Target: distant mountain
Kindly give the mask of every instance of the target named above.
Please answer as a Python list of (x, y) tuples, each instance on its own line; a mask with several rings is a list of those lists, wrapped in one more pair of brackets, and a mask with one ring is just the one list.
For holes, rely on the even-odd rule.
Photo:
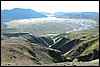
[(19, 19), (24, 19), (35, 18), (39, 18), (46, 17), (46, 16), (35, 11), (30, 9), (25, 9), (19, 8), (15, 8), (11, 10), (1, 10), (1, 20), (4, 21), (14, 20)]
[(38, 12), (44, 15), (50, 15), (52, 13), (44, 12)]
[(95, 12), (56, 12), (54, 13), (55, 17), (60, 18), (78, 18), (87, 19), (91, 19), (99, 21), (99, 13)]

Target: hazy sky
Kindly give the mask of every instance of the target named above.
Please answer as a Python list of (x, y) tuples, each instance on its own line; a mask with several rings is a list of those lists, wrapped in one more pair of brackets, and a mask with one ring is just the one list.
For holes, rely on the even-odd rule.
[(60, 11), (65, 12), (99, 12), (99, 1), (1, 1), (1, 8), (2, 10), (6, 9), (21, 8), (30, 9), (40, 12), (56, 12)]

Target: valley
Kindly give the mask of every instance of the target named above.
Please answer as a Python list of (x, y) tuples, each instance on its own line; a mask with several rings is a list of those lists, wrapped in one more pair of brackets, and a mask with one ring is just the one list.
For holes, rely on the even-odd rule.
[(89, 19), (67, 19), (61, 18), (63, 19), (59, 18), (52, 17), (49, 17), (45, 18), (37, 18), (29, 19), (15, 20), (4, 23), (7, 27), (5, 28), (7, 29), (3, 28), (4, 30), (1, 31), (1, 33), (4, 32), (2, 33), (7, 32), (9, 33), (14, 32), (12, 33), (16, 32), (14, 33), (21, 32), (27, 32), (36, 36), (44, 35), (53, 33), (56, 34), (71, 32), (75, 31), (84, 30), (91, 29), (97, 26), (98, 25), (97, 21), (96, 21)]
[[(1, 22), (1, 66), (99, 66), (99, 32), (98, 13), (94, 12), (81, 12), (67, 13), (57, 12), (53, 14), (42, 12), (38, 13), (40, 12), (33, 11), (29, 9), (21, 9), (17, 8), (10, 11), (12, 15), (12, 16), (14, 15), (14, 17), (5, 16), (6, 15), (10, 14), (9, 13), (9, 10), (8, 9), (6, 13), (2, 11), (4, 14), (3, 18), (1, 19), (6, 19), (7, 21), (5, 21), (5, 20)], [(16, 11), (17, 9), (19, 12), (18, 14), (21, 12), (22, 15), (19, 17), (16, 15), (12, 13), (15, 13)], [(23, 15), (22, 12), (23, 12), (23, 10), (27, 12), (28, 10), (28, 13)], [(12, 19), (9, 22), (7, 19), (10, 19), (8, 18)], [(34, 15), (31, 15), (32, 14)]]

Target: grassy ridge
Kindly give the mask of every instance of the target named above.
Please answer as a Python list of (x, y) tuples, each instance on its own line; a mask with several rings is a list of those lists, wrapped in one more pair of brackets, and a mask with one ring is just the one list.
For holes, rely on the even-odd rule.
[[(95, 53), (92, 51), (96, 49), (98, 52), (99, 50), (98, 51), (99, 47), (98, 49), (99, 43), (99, 32), (98, 28), (95, 28), (93, 29), (81, 31), (77, 31), (70, 33), (65, 33), (55, 36), (54, 39), (59, 39), (50, 47), (58, 50), (59, 50), (65, 55), (63, 56), (69, 57), (73, 59), (81, 56), (85, 56), (90, 54), (91, 53)], [(63, 38), (60, 37), (65, 37), (66, 41), (65, 39), (65, 43), (64, 40), (61, 44), (61, 42)], [(95, 59), (94, 57), (93, 59)]]

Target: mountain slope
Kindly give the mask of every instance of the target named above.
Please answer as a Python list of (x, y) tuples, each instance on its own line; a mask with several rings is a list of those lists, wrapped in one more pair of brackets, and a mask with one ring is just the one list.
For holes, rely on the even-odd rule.
[(51, 49), (46, 47), (40, 46), (40, 45), (28, 42), (26, 41), (28, 40), (23, 37), (11, 37), (11, 38), (4, 40), (1, 41), (1, 65), (4, 66), (31, 66), (44, 64), (48, 64), (56, 62), (61, 62), (65, 61), (64, 55), (63, 57), (59, 51), (57, 51), (53, 50), (55, 49)]

